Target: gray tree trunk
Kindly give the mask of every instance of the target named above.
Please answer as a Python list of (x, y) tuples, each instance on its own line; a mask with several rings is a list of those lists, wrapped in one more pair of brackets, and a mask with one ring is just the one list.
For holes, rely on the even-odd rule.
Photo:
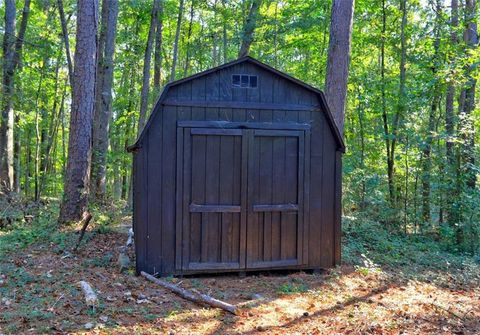
[(67, 22), (65, 16), (63, 4), (63, 0), (58, 0), (57, 3), (61, 24), (62, 31), (62, 35), (64, 40), (68, 69), (68, 70), (70, 85), (73, 91), (73, 65), (71, 57), (70, 47), (68, 35)]
[[(467, 81), (463, 89), (465, 98), (461, 114), (461, 128), (460, 132), (462, 139), (462, 169), (465, 175), (467, 188), (475, 188), (476, 180), (476, 173), (474, 167), (475, 160), (474, 155), (475, 135), (474, 122), (472, 118), (472, 113), (475, 108), (475, 99), (476, 79), (472, 74), (476, 64), (468, 64), (466, 67), (466, 75)], [(476, 0), (466, 0), (465, 5), (465, 26), (464, 39), (466, 46), (466, 52), (467, 54), (478, 46), (478, 40), (476, 18)]]
[(96, 98), (93, 128), (91, 193), (96, 200), (104, 200), (106, 189), (106, 162), (108, 147), (109, 125), (111, 116), (112, 102), (112, 93), (113, 73), (114, 65), (113, 61), (118, 11), (118, 2), (115, 0), (103, 0), (102, 9), (102, 20), (101, 35), (104, 35), (100, 39), (100, 46), (97, 76)]
[(239, 50), (238, 57), (239, 58), (249, 55), (251, 45), (253, 42), (254, 36), (254, 32), (256, 28), (259, 15), (259, 9), (262, 3), (262, 0), (252, 0), (251, 6), (246, 20), (242, 32), (242, 42)]
[(78, 0), (77, 11), (76, 45), (74, 59), (74, 73), (68, 149), (68, 157), (63, 200), (60, 211), (59, 222), (66, 223), (79, 220), (87, 209), (89, 188), (92, 132), (92, 128), (95, 99), (95, 82), (97, 59), (97, 46), (98, 0)]
[(3, 46), (3, 70), (1, 111), (0, 134), (0, 191), (9, 191), (13, 190), (14, 184), (14, 112), (13, 107), (14, 85), (14, 80), (15, 72), (19, 64), (30, 10), (30, 0), (25, 0), (22, 17), (18, 34), (18, 38), (15, 37), (15, 25), (16, 9), (14, 0), (5, 0), (5, 22)]
[[(455, 84), (451, 81), (447, 84), (446, 95), (445, 128), (447, 137), (446, 142), (447, 167), (446, 171), (447, 185), (447, 192), (445, 208), (445, 213), (448, 221), (451, 227), (454, 227), (458, 217), (457, 212), (452, 205), (457, 195), (456, 180), (456, 156), (454, 148), (455, 124), (455, 114), (454, 103), (456, 91)], [(458, 26), (458, 0), (451, 0), (450, 37), (450, 42), (453, 47), (457, 46), (458, 40), (457, 30)], [(453, 59), (448, 61), (453, 65)]]
[[(454, 146), (453, 135), (454, 137), (454, 109), (455, 89), (455, 85), (450, 81), (447, 87), (446, 98), (446, 105), (445, 126), (447, 135), (446, 146), (446, 150), (449, 167), (450, 169), (454, 164), (455, 160), (453, 148)], [(451, 0), (451, 12), (450, 27), (451, 31), (450, 38), (450, 42), (454, 47), (458, 42), (458, 38), (456, 30), (458, 26), (458, 0)]]
[(159, 95), (160, 90), (161, 80), (162, 58), (163, 29), (163, 2), (164, 1), (160, 0), (157, 18), (157, 25), (155, 37), (155, 41), (154, 64), (154, 93)]
[(170, 81), (174, 81), (175, 79), (176, 71), (176, 67), (178, 55), (178, 47), (181, 29), (182, 20), (184, 7), (184, 0), (180, 0), (179, 6), (179, 10), (177, 20), (176, 32), (175, 37), (173, 48), (172, 64), (171, 71)]
[(153, 46), (153, 41), (156, 27), (157, 23), (157, 19), (158, 11), (160, 0), (154, 0), (151, 16), (151, 21), (147, 39), (147, 43), (145, 51), (143, 69), (143, 78), (141, 92), (140, 107), (140, 111), (138, 127), (138, 134), (140, 134), (145, 124), (147, 115), (150, 78), (151, 58)]
[(343, 134), (347, 88), (350, 54), (351, 35), (353, 20), (354, 0), (334, 0), (332, 5), (331, 18), (329, 47), (328, 51), (327, 70), (325, 85), (325, 92), (328, 103), (340, 132)]
[(187, 34), (186, 49), (186, 53), (184, 69), (184, 77), (186, 77), (188, 73), (190, 65), (191, 44), (192, 31), (194, 14), (194, 10), (195, 0), (191, 0), (190, 13), (190, 17)]
[(435, 128), (435, 121), (436, 115), (440, 102), (440, 85), (437, 78), (438, 70), (441, 65), (440, 47), (441, 29), (443, 10), (441, 0), (436, 0), (435, 9), (436, 16), (434, 30), (435, 37), (434, 46), (433, 65), (432, 69), (435, 82), (433, 88), (431, 106), (428, 121), (428, 129), (422, 151), (423, 151), (422, 174), (422, 219), (424, 224), (429, 224), (431, 219), (431, 205), (430, 201), (431, 191), (431, 168), (432, 164), (431, 159), (431, 155), (432, 145)]

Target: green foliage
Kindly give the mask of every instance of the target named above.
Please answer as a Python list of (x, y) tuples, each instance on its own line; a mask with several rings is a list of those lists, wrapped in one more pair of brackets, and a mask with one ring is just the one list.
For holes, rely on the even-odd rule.
[(57, 225), (58, 207), (56, 204), (51, 204), (40, 208), (37, 214), (31, 222), (15, 222), (8, 231), (2, 232), (0, 230), (0, 260), (7, 254), (26, 247), (36, 242), (41, 242), (50, 241), (55, 245), (63, 249), (68, 239), (67, 235), (59, 230)]
[(277, 288), (277, 293), (282, 294), (290, 294), (303, 293), (308, 291), (308, 286), (302, 279), (298, 278), (294, 278), (291, 282), (285, 283), (281, 285), (281, 286)]
[(349, 216), (344, 219), (343, 230), (344, 235), (342, 256), (345, 263), (354, 264), (358, 272), (365, 275), (380, 269), (398, 270), (402, 269), (403, 273), (398, 273), (400, 277), (421, 277), (433, 271), (443, 271), (448, 272), (449, 268), (467, 269), (475, 264), (475, 260), (469, 254), (453, 253), (448, 242), (440, 242), (431, 236), (416, 236), (393, 233), (380, 223), (361, 216)]

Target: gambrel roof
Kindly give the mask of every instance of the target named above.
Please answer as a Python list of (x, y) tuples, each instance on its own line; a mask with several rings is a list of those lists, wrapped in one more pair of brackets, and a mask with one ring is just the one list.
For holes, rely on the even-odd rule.
[(281, 77), (317, 95), (321, 109), (325, 114), (326, 119), (334, 136), (340, 151), (345, 152), (345, 147), (344, 142), (341, 134), (335, 122), (332, 114), (328, 106), (324, 93), (320, 90), (287, 74), (276, 69), (249, 56), (246, 56), (224, 64), (190, 76), (171, 82), (165, 86), (145, 126), (134, 144), (126, 148), (130, 152), (141, 147), (141, 143), (144, 137), (151, 125), (156, 115), (159, 111), (162, 103), (165, 99), (169, 91), (172, 87), (180, 85), (198, 78), (204, 76), (208, 75), (214, 72), (246, 62), (256, 65), (263, 69)]

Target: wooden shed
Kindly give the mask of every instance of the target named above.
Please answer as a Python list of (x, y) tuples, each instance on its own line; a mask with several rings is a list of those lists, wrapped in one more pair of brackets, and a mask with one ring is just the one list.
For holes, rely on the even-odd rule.
[(168, 84), (159, 98), (147, 123), (136, 143), (128, 148), (133, 154), (133, 182), (134, 224), (137, 271), (144, 271), (162, 276), (214, 272), (284, 269), (316, 269), (330, 267), (340, 263), (341, 211), (341, 160), (344, 144), (321, 91), (250, 57), (244, 57), (229, 63)]

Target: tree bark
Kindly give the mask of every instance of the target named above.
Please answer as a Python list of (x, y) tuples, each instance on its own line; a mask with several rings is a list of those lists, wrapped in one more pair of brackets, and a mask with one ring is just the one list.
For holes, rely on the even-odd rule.
[(65, 16), (63, 4), (63, 0), (58, 0), (57, 3), (61, 24), (62, 31), (62, 35), (64, 42), (65, 46), (65, 50), (67, 61), (68, 70), (70, 85), (73, 91), (73, 66), (71, 56), (69, 40), (68, 35), (67, 22)]
[(162, 53), (163, 31), (163, 2), (164, 1), (160, 0), (159, 5), (157, 19), (157, 25), (155, 37), (155, 41), (154, 64), (154, 93), (159, 95), (160, 90), (161, 80), (162, 58)]
[(103, 201), (106, 193), (106, 168), (109, 134), (109, 125), (111, 116), (112, 104), (112, 94), (113, 72), (114, 67), (113, 58), (114, 54), (118, 9), (118, 2), (115, 0), (103, 0), (102, 9), (102, 20), (101, 35), (100, 42), (103, 38), (103, 48), (99, 52), (99, 59), (97, 73), (97, 81), (95, 110), (93, 128), (92, 159), (92, 169), (91, 190), (93, 197), (97, 200)]
[(382, 19), (380, 54), (381, 94), (382, 117), (383, 123), (385, 143), (386, 144), (387, 164), (387, 175), (388, 181), (389, 199), (392, 206), (393, 207), (395, 203), (395, 199), (393, 165), (393, 161), (390, 160), (391, 140), (390, 141), (389, 123), (386, 105), (386, 93), (385, 70), (385, 50), (386, 28), (386, 7), (385, 0), (382, 0)]
[(434, 83), (432, 93), (433, 96), (428, 121), (427, 132), (423, 149), (422, 176), (422, 219), (424, 224), (428, 224), (431, 220), (430, 187), (430, 177), (432, 163), (431, 160), (431, 149), (433, 140), (433, 136), (435, 124), (435, 119), (439, 103), (440, 103), (440, 89), (437, 75), (438, 69), (440, 66), (440, 57), (439, 53), (441, 33), (441, 23), (443, 10), (440, 0), (436, 0), (436, 2), (434, 10), (436, 14), (434, 31), (435, 37), (432, 73), (434, 78)]
[(60, 211), (59, 222), (66, 223), (79, 220), (87, 209), (88, 201), (90, 169), (93, 115), (95, 99), (95, 80), (97, 59), (97, 43), (96, 36), (97, 32), (98, 0), (78, 0), (77, 9), (77, 20), (76, 45), (74, 59), (74, 72), (68, 153), (68, 157), (63, 200)]
[(347, 88), (350, 54), (351, 36), (353, 20), (354, 0), (334, 0), (332, 5), (331, 18), (329, 47), (328, 51), (327, 70), (325, 85), (325, 94), (330, 108), (340, 133), (343, 134)]
[(184, 6), (184, 0), (180, 0), (179, 6), (179, 10), (177, 19), (177, 23), (175, 37), (173, 48), (172, 64), (171, 71), (170, 81), (174, 81), (175, 79), (176, 71), (176, 67), (178, 55), (178, 47), (181, 29), (181, 25), (182, 21)]
[(227, 63), (228, 59), (228, 46), (227, 25), (227, 14), (226, 0), (222, 0), (222, 15), (223, 21), (222, 28), (223, 52), (223, 63)]
[[(474, 168), (475, 160), (474, 155), (475, 147), (475, 137), (474, 122), (472, 118), (472, 113), (475, 108), (475, 100), (476, 78), (472, 75), (476, 65), (472, 63), (466, 66), (465, 73), (467, 81), (463, 89), (465, 99), (461, 113), (461, 128), (460, 133), (462, 140), (462, 157), (461, 161), (467, 187), (471, 189), (475, 188), (476, 182), (476, 173)], [(465, 26), (464, 39), (466, 46), (467, 57), (471, 51), (477, 47), (478, 43), (476, 16), (476, 0), (466, 0), (465, 7)]]
[(0, 191), (12, 191), (14, 184), (14, 112), (13, 107), (14, 85), (14, 80), (15, 72), (20, 62), (23, 43), (30, 11), (30, 0), (25, 0), (22, 17), (19, 30), (18, 37), (15, 37), (15, 24), (16, 9), (14, 0), (5, 0), (5, 23), (3, 45), (3, 67), (2, 96), (0, 131)]
[(151, 21), (147, 39), (147, 43), (145, 51), (143, 69), (143, 76), (141, 92), (140, 107), (140, 111), (138, 127), (138, 134), (140, 134), (145, 124), (147, 115), (150, 78), (151, 58), (153, 43), (157, 21), (158, 10), (160, 2), (160, 0), (154, 0), (151, 15)]
[[(455, 101), (456, 88), (452, 78), (447, 84), (446, 95), (445, 119), (446, 141), (446, 150), (447, 160), (446, 179), (448, 196), (445, 197), (446, 201), (445, 206), (445, 213), (448, 221), (451, 227), (455, 227), (457, 220), (457, 214), (453, 207), (454, 199), (458, 196), (456, 186), (455, 188), (456, 178), (456, 156), (454, 148), (455, 124), (454, 99)], [(455, 51), (458, 41), (457, 31), (458, 25), (458, 0), (451, 0), (450, 37), (450, 42), (451, 46)], [(454, 61), (450, 59), (448, 61), (453, 65)]]
[[(446, 146), (446, 150), (448, 162), (451, 168), (455, 163), (454, 150), (453, 152), (454, 144), (453, 138), (454, 134), (454, 107), (455, 91), (455, 87), (454, 82), (450, 81), (447, 87), (446, 99), (446, 103), (445, 126), (447, 135)], [(451, 28), (450, 41), (452, 47), (455, 47), (458, 42), (458, 38), (456, 30), (458, 26), (458, 0), (451, 0), (451, 11), (450, 30)]]
[(194, 8), (195, 0), (191, 0), (190, 12), (190, 16), (187, 34), (186, 49), (186, 53), (184, 71), (184, 77), (186, 77), (188, 73), (190, 65), (191, 42), (192, 34), (192, 30), (194, 14)]
[(259, 15), (259, 9), (262, 3), (262, 0), (252, 0), (251, 6), (246, 20), (243, 28), (242, 35), (242, 42), (239, 50), (238, 57), (239, 58), (249, 55), (251, 45), (253, 42), (254, 36), (254, 32), (256, 28)]

